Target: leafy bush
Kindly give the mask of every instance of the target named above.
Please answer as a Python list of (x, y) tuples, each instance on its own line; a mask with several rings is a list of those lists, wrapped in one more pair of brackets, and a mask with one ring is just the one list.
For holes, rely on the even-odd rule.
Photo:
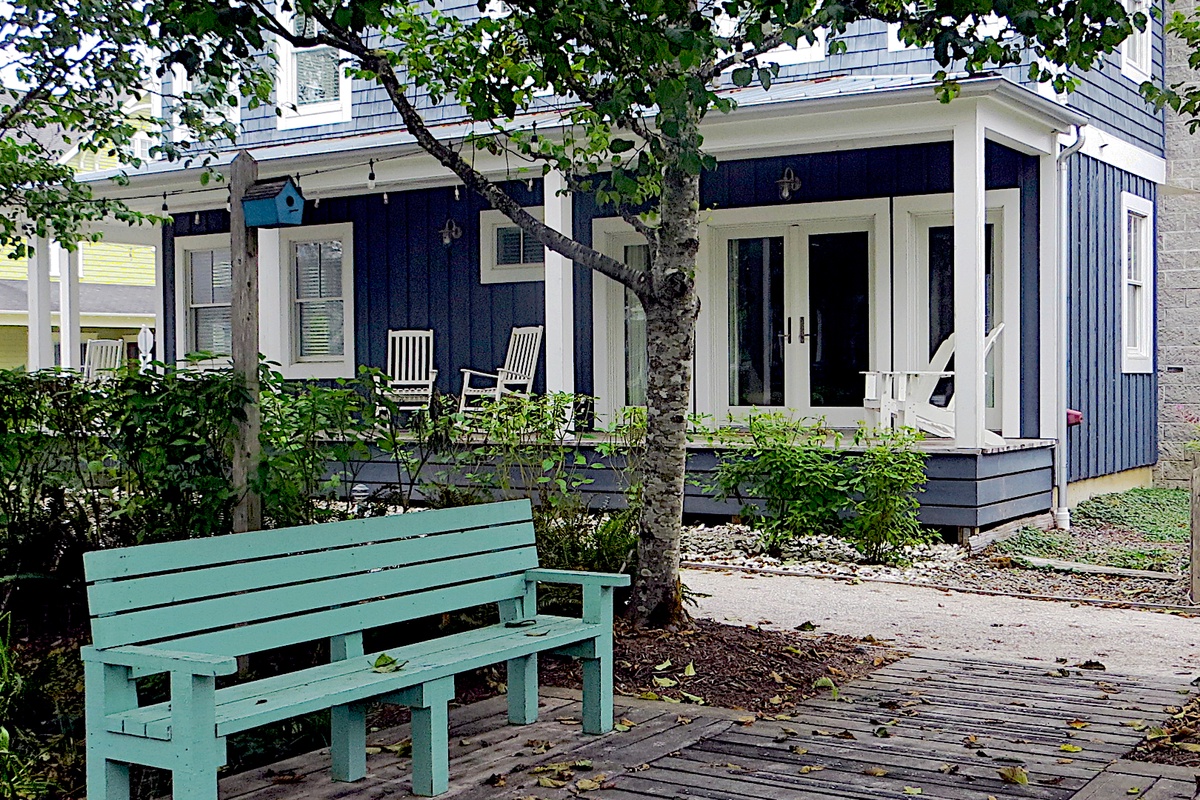
[(745, 431), (718, 432), (717, 437), (728, 447), (718, 463), (714, 486), (709, 487), (719, 499), (737, 499), (743, 503), (743, 514), (759, 529), (763, 551), (778, 557), (787, 543), (798, 535), (835, 534), (843, 536), (871, 562), (903, 563), (908, 548), (928, 542), (930, 537), (917, 520), (918, 502), (915, 497), (925, 479), (923, 454), (914, 448), (920, 435), (912, 431), (856, 431), (851, 450), (841, 449), (841, 434), (827, 428), (821, 420), (814, 424), (779, 413), (755, 413), (749, 417)]

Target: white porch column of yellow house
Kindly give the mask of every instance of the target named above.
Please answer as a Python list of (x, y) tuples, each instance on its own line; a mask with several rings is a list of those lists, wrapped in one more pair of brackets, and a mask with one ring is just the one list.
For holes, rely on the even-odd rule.
[[(574, 392), (573, 261), (547, 250), (545, 257), (545, 280), (544, 284), (546, 363), (546, 388), (548, 392)], [(559, 172), (551, 172), (544, 178), (544, 220), (547, 225), (569, 237), (573, 235), (573, 199), (565, 190), (565, 180)]]
[(982, 447), (985, 429), (985, 401), (984, 328), (985, 310), (984, 277), (985, 242), (985, 201), (984, 130), (976, 110), (955, 126), (953, 136), (954, 282), (954, 327), (955, 333), (954, 368), (955, 446), (969, 448)]
[(79, 369), (82, 363), (79, 294), (79, 282), (83, 264), (83, 246), (81, 245), (73, 252), (62, 249), (58, 250), (59, 268), (59, 321), (60, 365), (64, 368)]
[(34, 252), (28, 262), (27, 301), (28, 349), (26, 368), (30, 371), (54, 367), (52, 334), (50, 285), (51, 251), (49, 239), (40, 236), (33, 244)]

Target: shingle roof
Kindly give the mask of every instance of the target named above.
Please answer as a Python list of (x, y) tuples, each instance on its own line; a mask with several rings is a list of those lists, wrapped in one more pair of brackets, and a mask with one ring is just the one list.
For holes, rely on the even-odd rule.
[[(80, 313), (89, 314), (155, 314), (156, 287), (151, 286), (136, 286), (80, 283)], [(0, 312), (24, 312), (28, 310), (27, 282), (22, 280), (0, 280)], [(51, 311), (59, 310), (59, 294), (55, 283), (51, 292)]]

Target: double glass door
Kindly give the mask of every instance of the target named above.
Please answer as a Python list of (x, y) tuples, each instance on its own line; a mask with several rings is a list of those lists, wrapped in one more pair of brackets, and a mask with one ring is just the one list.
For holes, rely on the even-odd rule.
[(862, 225), (826, 223), (821, 228), (797, 225), (735, 230), (721, 240), (728, 284), (729, 407), (735, 410), (770, 407), (789, 409), (802, 416), (823, 417), (832, 425), (851, 425), (863, 417), (863, 372), (870, 368), (872, 233)]

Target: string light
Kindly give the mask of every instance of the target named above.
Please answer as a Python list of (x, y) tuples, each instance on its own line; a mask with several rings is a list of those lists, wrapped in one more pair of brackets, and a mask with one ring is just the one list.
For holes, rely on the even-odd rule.
[(314, 209), (319, 209), (321, 199), (322, 198), (318, 197), (314, 199)]
[(198, 211), (194, 213), (193, 220), (193, 225), (197, 226), (201, 224), (201, 216)]
[(385, 191), (382, 196), (383, 204), (388, 206), (389, 202), (389, 196), (387, 192)]
[(455, 201), (461, 200), (460, 189), (460, 185), (455, 185), (454, 190), (454, 197)]
[(164, 214), (169, 211), (167, 200), (167, 193), (164, 192), (162, 196), (163, 197), (163, 201), (161, 209)]
[(532, 192), (534, 188), (534, 178), (527, 178), (526, 184), (527, 190)]
[(367, 180), (367, 186), (368, 190), (374, 190), (376, 185), (376, 175), (374, 169), (374, 161), (373, 159), (369, 161), (369, 172)]
[(232, 192), (231, 187), (227, 192), (227, 198), (225, 207), (227, 212), (231, 213), (232, 209)]

